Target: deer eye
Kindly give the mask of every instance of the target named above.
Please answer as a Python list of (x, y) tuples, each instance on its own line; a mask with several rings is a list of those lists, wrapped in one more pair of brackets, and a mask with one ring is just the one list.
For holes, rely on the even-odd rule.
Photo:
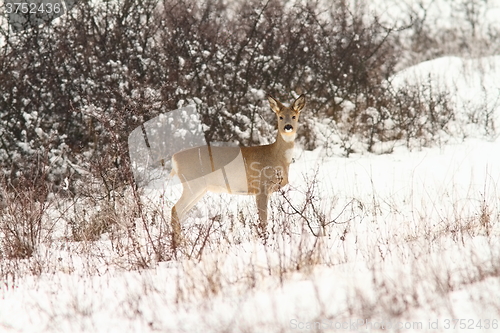
[(292, 116), (292, 119), (296, 119), (296, 116)]
[(283, 117), (281, 116), (278, 118), (281, 120), (283, 120)]

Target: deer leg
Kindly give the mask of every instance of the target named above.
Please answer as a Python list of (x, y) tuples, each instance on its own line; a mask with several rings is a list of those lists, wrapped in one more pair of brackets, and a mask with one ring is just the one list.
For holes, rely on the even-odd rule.
[(193, 187), (188, 186), (187, 183), (183, 183), (183, 192), (180, 199), (177, 202), (172, 208), (171, 212), (172, 240), (172, 248), (175, 250), (180, 243), (181, 239), (181, 226), (180, 221), (185, 215), (203, 196), (206, 192), (206, 189), (199, 189), (195, 192), (193, 192)]
[(265, 238), (267, 227), (267, 219), (268, 199), (269, 195), (264, 191), (262, 191), (256, 196), (256, 200), (259, 218), (259, 227), (258, 225), (260, 236), (261, 236)]
[(172, 229), (171, 236), (171, 245), (173, 250), (175, 251), (179, 245), (181, 237), (181, 227), (179, 217), (177, 213), (176, 207), (174, 206), (171, 211), (171, 225)]

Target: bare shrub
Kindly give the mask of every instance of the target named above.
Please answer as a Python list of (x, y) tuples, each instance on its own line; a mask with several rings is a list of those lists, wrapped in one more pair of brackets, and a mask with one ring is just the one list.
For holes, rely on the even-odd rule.
[[(59, 158), (60, 166), (50, 171), (55, 182), (61, 182), (66, 177), (77, 177), (74, 166), (81, 167), (93, 173), (100, 163), (110, 171), (123, 167), (126, 137), (133, 128), (163, 112), (171, 110), (191, 99), (201, 99), (199, 106), (203, 121), (209, 128), (205, 136), (208, 141), (230, 141), (242, 144), (267, 143), (272, 134), (272, 115), (263, 102), (265, 93), (293, 94), (306, 92), (310, 97), (309, 111), (311, 115), (338, 121), (341, 117), (336, 111), (339, 99), (352, 101), (357, 105), (356, 114), (346, 120), (352, 124), (367, 121), (362, 115), (381, 95), (380, 83), (393, 73), (398, 53), (394, 45), (397, 41), (396, 29), (385, 27), (375, 19), (370, 20), (362, 8), (353, 11), (344, 1), (335, 1), (323, 9), (315, 1), (291, 6), (282, 0), (243, 1), (230, 4), (217, 1), (167, 0), (160, 3), (156, 1), (130, 1), (126, 3), (79, 3), (56, 24), (49, 24), (42, 28), (34, 28), (21, 35), (12, 35), (3, 30), (8, 42), (3, 47), (0, 75), (6, 92), (0, 99), (3, 133), (0, 147), (4, 170), (26, 168), (24, 161), (46, 141), (51, 145), (51, 153)], [(314, 148), (316, 141), (306, 123), (299, 135), (307, 148)], [(23, 141), (29, 149), (19, 149), (18, 141)], [(355, 125), (346, 135), (358, 134)], [(114, 127), (114, 137), (110, 137), (109, 127)], [(119, 179), (123, 182), (128, 178), (123, 174)]]
[(28, 176), (21, 175), (15, 185), (3, 178), (0, 184), (0, 196), (2, 199), (0, 210), (0, 225), (2, 249), (3, 256), (10, 259), (17, 259), (30, 258), (37, 249), (39, 244), (43, 241), (51, 240), (51, 230), (54, 225), (54, 221), (47, 221), (49, 207), (52, 205), (52, 201), (49, 197), (50, 190), (47, 183), (43, 179), (48, 175), (43, 173), (39, 173), (46, 165), (46, 161), (42, 156), (35, 163), (41, 163), (43, 166), (33, 165), (33, 173)]
[[(409, 9), (411, 19), (402, 26), (387, 26), (360, 4), (355, 7), (344, 1), (338, 0), (322, 3), (309, 1), (291, 4), (282, 0), (256, 0), (235, 2), (179, 0), (110, 2), (109, 3), (80, 2), (59, 21), (18, 34), (2, 29), (6, 42), (2, 47), (0, 75), (5, 93), (0, 97), (1, 135), (0, 154), (3, 172), (14, 180), (16, 171), (28, 168), (27, 162), (43, 144), (48, 147), (54, 164), (50, 180), (59, 186), (66, 177), (78, 178), (78, 166), (92, 172), (104, 169), (116, 173), (117, 181), (126, 182), (127, 176), (123, 174), (127, 136), (133, 128), (154, 117), (196, 98), (205, 125), (207, 141), (233, 142), (246, 145), (267, 143), (272, 136), (274, 118), (263, 102), (265, 93), (276, 94), (278, 98), (295, 93), (308, 95), (308, 118), (320, 120), (334, 132), (327, 144), (338, 147), (347, 156), (356, 151), (390, 152), (394, 140), (416, 141), (428, 145), (439, 131), (446, 130), (446, 122), (454, 113), (443, 94), (421, 99), (430, 86), (393, 93), (385, 81), (399, 69), (409, 63), (407, 57), (422, 59), (453, 53), (447, 44), (465, 45), (472, 50), (471, 39), (478, 34), (481, 3), (460, 1), (452, 9), (464, 14), (467, 24), (463, 31), (430, 31), (422, 2)], [(304, 123), (298, 135), (305, 149), (314, 149), (319, 143), (314, 121)], [(491, 113), (476, 112), (474, 120), (492, 130)], [(111, 137), (109, 127), (115, 130)]]
[(408, 148), (412, 140), (421, 141), (424, 146), (432, 145), (443, 133), (447, 132), (447, 126), (455, 118), (455, 110), (451, 107), (450, 98), (445, 92), (436, 92), (431, 82), (417, 86), (410, 86), (401, 88), (394, 92), (390, 99), (390, 103), (387, 108), (390, 112), (391, 127), (386, 129), (390, 134), (392, 139), (402, 139), (406, 141)]

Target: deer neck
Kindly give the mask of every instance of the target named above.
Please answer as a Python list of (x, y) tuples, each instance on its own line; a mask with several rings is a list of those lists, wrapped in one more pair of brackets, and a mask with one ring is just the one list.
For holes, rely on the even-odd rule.
[(275, 142), (271, 145), (273, 149), (273, 155), (276, 156), (284, 156), (285, 160), (287, 164), (290, 164), (292, 160), (293, 151), (294, 147), (294, 143), (295, 135), (283, 138), (282, 134), (279, 131)]

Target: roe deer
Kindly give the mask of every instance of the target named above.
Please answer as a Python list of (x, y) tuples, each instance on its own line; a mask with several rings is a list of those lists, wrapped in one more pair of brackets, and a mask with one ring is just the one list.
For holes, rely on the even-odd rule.
[(204, 146), (186, 149), (177, 153), (172, 156), (172, 168), (171, 177), (177, 175), (182, 183), (183, 187), (182, 195), (172, 209), (172, 233), (173, 247), (175, 248), (180, 236), (180, 220), (203, 196), (207, 192), (255, 195), (258, 211), (260, 233), (265, 234), (267, 223), (267, 212), (269, 195), (288, 183), (288, 172), (291, 161), (298, 124), (299, 115), (305, 104), (305, 96), (301, 94), (288, 108), (272, 97), (268, 96), (270, 107), (276, 113), (278, 121), (278, 133), (274, 143), (267, 145), (248, 147), (228, 147)]

